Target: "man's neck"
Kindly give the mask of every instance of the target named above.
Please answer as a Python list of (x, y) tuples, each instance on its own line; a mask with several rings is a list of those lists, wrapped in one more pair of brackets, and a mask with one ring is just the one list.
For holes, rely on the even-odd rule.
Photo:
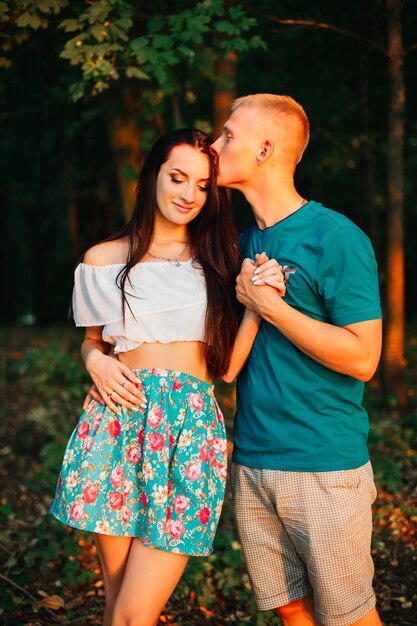
[(295, 190), (293, 178), (275, 177), (272, 180), (265, 177), (253, 184), (249, 185), (242, 185), (240, 189), (251, 206), (258, 228), (262, 230), (271, 226), (284, 219), (299, 209), (305, 202), (304, 198)]

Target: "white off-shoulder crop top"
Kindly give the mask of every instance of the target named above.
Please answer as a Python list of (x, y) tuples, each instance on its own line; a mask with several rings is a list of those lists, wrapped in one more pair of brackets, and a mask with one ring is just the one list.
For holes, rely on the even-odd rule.
[(123, 322), (122, 293), (115, 281), (124, 264), (117, 264), (96, 266), (80, 263), (76, 269), (72, 303), (75, 326), (103, 326), (102, 339), (113, 345), (115, 354), (131, 350), (145, 343), (168, 343), (178, 341), (204, 341), (207, 300), (206, 284), (203, 269), (193, 258), (175, 265), (169, 262), (140, 262), (131, 269), (125, 284), (125, 290), (127, 302), (125, 308), (125, 322)]

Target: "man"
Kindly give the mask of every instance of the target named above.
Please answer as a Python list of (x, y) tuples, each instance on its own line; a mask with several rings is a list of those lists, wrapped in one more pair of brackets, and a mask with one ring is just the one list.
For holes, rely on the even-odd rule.
[[(240, 237), (245, 256), (236, 289), (238, 300), (264, 318), (251, 353), (238, 379), (232, 475), (236, 521), (255, 598), (260, 610), (276, 609), (284, 626), (324, 625), (329, 626), (380, 626), (372, 585), (373, 565), (370, 553), (372, 522), (371, 507), (376, 494), (367, 446), (368, 418), (362, 406), (363, 382), (369, 380), (377, 367), (381, 348), (381, 314), (375, 258), (368, 238), (348, 218), (301, 197), (294, 187), (294, 173), (309, 140), (309, 123), (303, 108), (290, 97), (261, 94), (237, 99), (222, 134), (212, 146), (219, 153), (220, 185), (240, 190), (251, 205), (257, 225)], [(261, 252), (280, 261), (287, 281), (287, 293), (282, 299), (272, 287), (257, 288), (253, 260)]]

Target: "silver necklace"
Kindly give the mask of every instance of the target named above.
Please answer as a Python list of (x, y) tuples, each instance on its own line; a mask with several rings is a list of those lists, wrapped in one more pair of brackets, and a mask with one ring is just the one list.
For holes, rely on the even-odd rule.
[(179, 260), (179, 259), (185, 251), (189, 245), (188, 241), (184, 247), (177, 256), (173, 259), (165, 257), (163, 257), (155, 255), (148, 251), (147, 254), (153, 258), (160, 260), (166, 261), (175, 266), (178, 267), (182, 264)]

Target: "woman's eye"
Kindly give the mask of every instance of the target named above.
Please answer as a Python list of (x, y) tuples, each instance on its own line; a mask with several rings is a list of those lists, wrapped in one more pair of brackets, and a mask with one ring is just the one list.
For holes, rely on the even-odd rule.
[(199, 190), (203, 192), (208, 192), (209, 188), (208, 186), (204, 187), (202, 186), (198, 186)]
[(183, 181), (183, 180), (175, 178), (176, 177), (172, 176), (170, 178), (172, 182), (177, 183), (175, 184), (180, 184), (185, 181)]

